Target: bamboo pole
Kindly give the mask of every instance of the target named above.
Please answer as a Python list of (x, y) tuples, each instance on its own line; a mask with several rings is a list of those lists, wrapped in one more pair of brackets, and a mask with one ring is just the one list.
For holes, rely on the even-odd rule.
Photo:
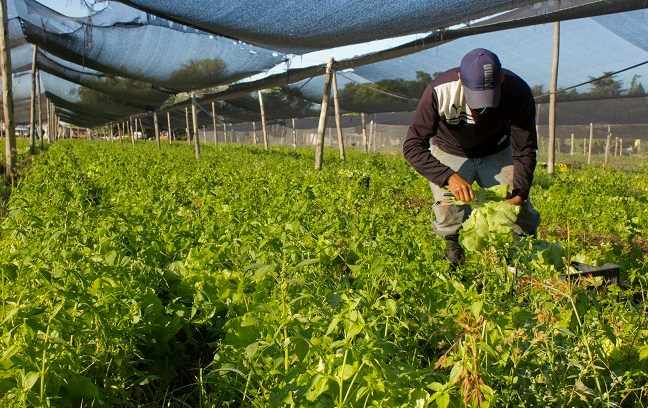
[(549, 127), (548, 146), (548, 165), (547, 170), (548, 178), (551, 180), (554, 173), (555, 161), (555, 154), (556, 150), (555, 143), (556, 119), (556, 101), (557, 81), (559, 61), (560, 35), (560, 21), (554, 22), (553, 45), (552, 77), (550, 84), (549, 119), (548, 120)]
[(256, 122), (253, 121), (252, 123), (253, 131), (253, 135), (252, 133), (253, 139), (253, 145), (256, 145), (257, 143), (257, 135)]
[(593, 141), (593, 123), (590, 123), (589, 143), (589, 146), (587, 158), (587, 163), (588, 165), (591, 164), (592, 147)]
[(161, 145), (160, 138), (159, 129), (157, 112), (153, 112), (154, 129), (155, 137), (158, 149), (161, 149)]
[(334, 71), (332, 75), (332, 82), (334, 101), (335, 115), (338, 144), (340, 160), (345, 161), (345, 148), (342, 130), (341, 123), (340, 110), (339, 103), (337, 81), (336, 76), (336, 71)]
[(214, 145), (218, 147), (217, 123), (216, 125), (215, 103), (215, 101), (212, 101), (212, 115), (213, 129)]
[(297, 147), (297, 134), (295, 124), (295, 118), (292, 118), (292, 138), (293, 140), (292, 147), (295, 148)]
[(193, 135), (195, 151), (196, 158), (200, 157), (200, 144), (198, 134), (198, 128), (197, 109), (196, 111), (197, 104), (196, 97), (194, 92), (191, 93), (192, 105), (192, 113), (193, 131)]
[(258, 95), (261, 117), (262, 131), (264, 146), (264, 148), (267, 152), (268, 148), (268, 135), (266, 127), (265, 115), (265, 111), (264, 107), (262, 94), (261, 90), (258, 90)]
[(223, 129), (224, 139), (224, 143), (227, 143), (228, 141), (227, 132), (227, 128), (225, 123), (223, 123)]
[(35, 152), (35, 147), (36, 137), (35, 133), (36, 121), (36, 61), (37, 46), (32, 45), (32, 58), (31, 81), (31, 89), (30, 112), (30, 123), (29, 127), (30, 131), (29, 154), (34, 156)]
[(606, 140), (605, 151), (605, 156), (604, 163), (606, 166), (609, 162), (609, 157), (611, 141), (611, 127), (612, 126), (608, 125), (608, 131)]
[(0, 30), (0, 58), (2, 62), (2, 74), (3, 110), (5, 126), (5, 171), (4, 178), (7, 183), (12, 179), (15, 167), (16, 151), (13, 93), (12, 84), (12, 69), (8, 26), (7, 5), (7, 1), (1, 1), (0, 6), (1, 21), (2, 26)]
[(333, 67), (334, 62), (333, 58), (329, 58), (326, 67), (325, 81), (320, 116), (317, 134), (318, 140), (316, 148), (315, 169), (322, 170), (325, 137), (326, 121), (331, 87)]

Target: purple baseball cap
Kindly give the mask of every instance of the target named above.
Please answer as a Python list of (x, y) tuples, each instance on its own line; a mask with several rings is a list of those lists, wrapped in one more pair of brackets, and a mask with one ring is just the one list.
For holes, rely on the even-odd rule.
[(498, 106), (500, 101), (501, 69), (501, 64), (498, 57), (491, 51), (481, 48), (477, 48), (467, 53), (462, 59), (460, 67), (461, 81), (464, 93), (468, 106), (473, 109), (478, 109)]

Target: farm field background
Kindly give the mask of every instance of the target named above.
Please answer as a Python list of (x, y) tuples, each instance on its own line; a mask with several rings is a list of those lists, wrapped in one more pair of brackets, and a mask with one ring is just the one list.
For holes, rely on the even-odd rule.
[[(217, 406), (375, 407), (476, 406), (648, 406), (648, 352), (646, 234), (648, 230), (648, 165), (642, 164), (629, 169), (566, 166), (549, 181), (543, 168), (538, 167), (531, 197), (542, 216), (540, 252), (530, 239), (469, 254), (465, 268), (455, 271), (441, 258), (444, 244), (432, 234), (431, 192), (426, 182), (398, 155), (367, 155), (348, 150), (346, 162), (339, 162), (333, 149), (325, 151), (324, 171), (313, 170), (313, 150), (272, 147), (270, 151), (248, 146), (204, 146), (199, 160), (189, 145), (177, 143), (158, 151), (153, 143), (125, 144), (62, 140), (38, 155), (13, 191), (3, 220), (1, 248), (2, 283), (0, 406)], [(622, 285), (606, 285), (600, 280), (570, 284), (557, 278), (559, 271), (546, 261), (553, 244), (561, 244), (569, 258), (592, 264), (611, 262), (621, 265)], [(514, 245), (533, 274), (515, 280), (505, 260)]]

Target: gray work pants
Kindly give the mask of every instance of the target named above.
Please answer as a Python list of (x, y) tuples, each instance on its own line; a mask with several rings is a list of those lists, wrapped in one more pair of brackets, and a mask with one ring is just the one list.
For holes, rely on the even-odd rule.
[[(443, 151), (433, 144), (431, 150), (433, 156), (437, 158), (440, 162), (455, 171), (469, 183), (476, 181), (480, 187), (486, 188), (501, 184), (508, 184), (512, 189), (513, 181), (513, 170), (514, 170), (511, 147), (492, 155), (480, 158), (466, 158), (452, 155)], [(435, 183), (430, 183), (435, 202), (433, 208), (436, 219), (433, 223), (433, 229), (436, 235), (442, 238), (458, 233), (464, 220), (469, 217), (471, 209), (469, 205), (453, 205), (443, 193), (450, 193), (447, 188), (438, 187)], [(534, 235), (540, 222), (540, 215), (533, 207), (528, 198), (521, 206), (517, 221), (513, 226), (514, 232), (518, 234), (529, 234)]]

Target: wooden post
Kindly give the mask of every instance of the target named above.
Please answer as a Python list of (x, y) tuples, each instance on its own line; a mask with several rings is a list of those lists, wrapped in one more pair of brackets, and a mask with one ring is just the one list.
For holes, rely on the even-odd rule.
[(36, 137), (35, 133), (36, 121), (36, 61), (36, 55), (37, 49), (35, 45), (32, 45), (32, 58), (31, 81), (30, 120), (30, 136), (29, 151), (30, 155), (35, 155), (35, 147)]
[(159, 130), (158, 119), (157, 112), (153, 112), (154, 130), (155, 137), (158, 149), (161, 149), (160, 137)]
[(618, 137), (615, 137), (614, 140), (614, 157), (617, 157), (618, 153)]
[(42, 126), (42, 117), (41, 94), (41, 88), (40, 75), (40, 71), (37, 71), (37, 94), (38, 124), (38, 128), (39, 146), (41, 150), (44, 150), (44, 146)]
[(256, 122), (252, 122), (253, 131), (252, 134), (252, 139), (253, 145), (256, 145), (257, 143), (257, 137)]
[(325, 81), (318, 128), (317, 134), (318, 136), (318, 140), (316, 148), (315, 169), (320, 170), (322, 169), (325, 137), (326, 123), (332, 78), (333, 66), (334, 62), (333, 58), (329, 58), (326, 67)]
[(228, 142), (228, 138), (227, 133), (226, 123), (223, 123), (223, 129), (224, 139), (224, 143), (226, 143)]
[(214, 145), (217, 146), (218, 146), (217, 126), (216, 122), (215, 107), (215, 101), (212, 101), (212, 115), (213, 129)]
[(337, 134), (340, 160), (345, 161), (345, 148), (341, 124), (340, 112), (338, 96), (338, 92), (336, 76), (336, 71), (334, 71), (332, 75), (332, 81), (334, 101), (335, 115)]
[(200, 157), (200, 146), (198, 134), (198, 126), (197, 111), (196, 109), (197, 103), (194, 91), (191, 93), (192, 105), (192, 111), (193, 131), (193, 135), (195, 151), (196, 158)]
[(48, 130), (47, 135), (48, 143), (52, 143), (51, 132), (51, 120), (50, 107), (50, 103), (48, 98), (46, 98), (46, 103), (45, 101), (46, 109), (46, 117), (48, 126)]
[(12, 80), (12, 69), (9, 39), (7, 8), (7, 1), (1, 1), (0, 6), (1, 21), (2, 26), (0, 30), (0, 58), (2, 62), (2, 72), (3, 110), (5, 126), (5, 171), (4, 178), (6, 182), (9, 182), (13, 176), (15, 166), (16, 154), (15, 126), (14, 119), (14, 110)]
[(140, 130), (142, 137), (146, 142), (147, 139), (145, 131), (146, 133), (146, 131), (143, 124), (141, 117), (139, 120)]
[(268, 136), (266, 127), (265, 114), (265, 113), (262, 94), (261, 90), (258, 90), (258, 96), (261, 116), (262, 132), (263, 137), (264, 147), (267, 152), (268, 149)]
[(361, 113), (361, 124), (362, 142), (365, 153), (368, 153), (368, 144), (366, 128), (366, 122), (365, 113)]
[(611, 140), (611, 127), (612, 126), (608, 125), (608, 131), (606, 140), (605, 151), (605, 155), (604, 164), (607, 165), (609, 161), (609, 157)]
[(376, 114), (374, 114), (374, 118), (373, 135), (373, 151), (376, 152), (377, 150), (377, 143), (378, 133), (377, 128), (378, 126), (376, 118)]
[(191, 138), (189, 120), (189, 112), (188, 107), (185, 108), (186, 126), (186, 135), (188, 143), (191, 144)]
[(555, 154), (556, 150), (555, 145), (556, 117), (556, 100), (557, 82), (559, 58), (560, 36), (560, 21), (554, 22), (553, 45), (552, 77), (550, 83), (550, 90), (549, 113), (548, 123), (549, 127), (548, 146), (548, 151), (547, 174), (549, 179), (551, 179), (554, 173), (555, 161)]
[(622, 157), (623, 155), (623, 143), (622, 138), (619, 138), (619, 157)]
[(591, 164), (592, 147), (593, 141), (593, 123), (590, 123), (589, 145), (587, 160), (587, 165)]
[(373, 144), (373, 138), (374, 132), (373, 128), (374, 126), (374, 122), (372, 119), (369, 124), (368, 146), (368, 148), (369, 152), (370, 151)]
[(570, 152), (570, 156), (573, 156), (574, 154), (574, 134), (572, 131), (571, 136), (571, 143)]
[(167, 112), (167, 127), (168, 139), (170, 145), (172, 142), (172, 132), (171, 123), (170, 112)]
[(292, 147), (295, 148), (297, 147), (297, 134), (295, 124), (295, 118), (292, 118), (292, 138), (293, 140)]

